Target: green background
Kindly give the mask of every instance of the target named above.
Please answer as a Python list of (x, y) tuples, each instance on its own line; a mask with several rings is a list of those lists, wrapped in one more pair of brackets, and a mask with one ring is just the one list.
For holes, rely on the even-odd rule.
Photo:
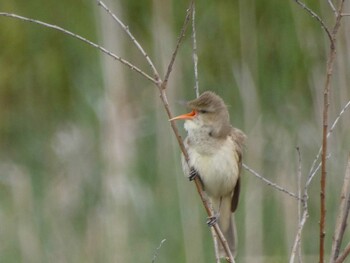
[[(78, 40), (42, 26), (5, 17), (0, 18), (0, 262), (151, 262), (162, 239), (166, 239), (159, 251), (155, 262), (215, 262), (210, 232), (205, 223), (206, 215), (193, 185), (183, 177), (180, 162), (180, 152), (159, 99), (158, 91), (152, 83), (106, 55)], [(213, 90), (223, 97), (229, 108), (233, 125), (243, 130), (248, 137), (243, 161), (264, 176), (291, 191), (297, 193), (298, 146), (301, 152), (303, 185), (321, 143), (323, 91), (329, 42), (320, 25), (292, 0), (255, 1), (251, 0), (227, 0), (217, 1), (201, 0), (196, 2), (196, 19), (200, 91)], [(298, 204), (296, 200), (266, 185), (247, 171), (243, 171), (241, 200), (236, 216), (239, 242), (237, 262), (288, 262), (298, 225)], [(0, 5), (0, 11), (22, 15), (60, 26), (100, 44), (148, 72), (152, 73), (143, 57), (116, 23), (94, 1), (82, 0), (73, 1), (5, 0)], [(188, 6), (188, 1), (178, 0), (114, 0), (107, 3), (129, 28), (150, 56), (162, 77), (171, 58)], [(350, 146), (349, 115), (346, 111), (330, 139), (327, 186), (326, 254), (330, 252), (340, 193)], [(338, 37), (337, 56), (330, 100), (330, 123), (350, 99), (350, 41), (349, 20), (345, 17)], [(167, 92), (170, 106), (174, 114), (186, 113), (183, 101), (194, 98), (191, 34), (189, 30), (176, 61)], [(309, 188), (309, 216), (302, 238), (302, 254), (305, 262), (316, 262), (318, 253), (319, 189), (319, 173)], [(333, 26), (334, 16), (326, 1), (308, 0), (307, 4), (321, 16), (328, 25)], [(183, 134), (182, 123), (177, 124)]]

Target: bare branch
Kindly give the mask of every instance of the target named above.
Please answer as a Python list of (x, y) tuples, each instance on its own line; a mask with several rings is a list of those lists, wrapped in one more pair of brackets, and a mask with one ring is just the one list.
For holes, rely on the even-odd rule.
[(332, 10), (335, 14), (337, 17), (338, 13), (332, 1), (333, 0), (327, 0)]
[[(301, 155), (299, 147), (296, 148), (298, 155), (298, 167), (297, 178), (298, 192), (298, 196), (300, 199), (298, 203), (298, 229), (292, 249), (292, 251), (289, 263), (294, 263), (297, 252), (298, 254), (299, 262), (301, 262), (301, 238), (302, 230), (306, 221), (308, 215), (307, 206), (307, 195), (305, 194), (303, 200), (301, 197), (301, 177), (302, 173), (301, 166)], [(303, 210), (303, 215), (301, 215), (301, 205), (303, 205), (304, 211)], [(307, 188), (303, 190), (307, 191)]]
[(4, 16), (13, 18), (28, 22), (34, 23), (49, 28), (59, 31), (63, 33), (86, 43), (98, 49), (109, 56), (125, 65), (131, 69), (131, 70), (135, 71), (143, 76), (147, 79), (154, 83), (157, 83), (156, 79), (153, 78), (134, 65), (128, 61), (111, 52), (103, 47), (83, 37), (65, 29), (60, 27), (59, 26), (47, 23), (34, 19), (21, 16), (15, 14), (0, 12), (0, 16)]
[(99, 0), (97, 0), (98, 5), (102, 7), (108, 14), (112, 16), (112, 17), (122, 28), (124, 30), (135, 45), (145, 58), (152, 70), (155, 78), (157, 80), (159, 80), (159, 75), (152, 61), (148, 55), (143, 48), (135, 38), (130, 31), (128, 26), (125, 25), (112, 11), (107, 7), (105, 3)]
[[(350, 106), (350, 99), (342, 109), (334, 121), (329, 131), (328, 130), (327, 139), (328, 139), (334, 130), (339, 121), (341, 117), (346, 111)], [(322, 150), (322, 145), (321, 145), (317, 154), (310, 169), (308, 177), (308, 182), (311, 182), (312, 179), (315, 174), (320, 167), (319, 168), (320, 163), (316, 169), (315, 170), (315, 166), (321, 154)]]
[(190, 20), (190, 16), (193, 10), (194, 2), (194, 0), (192, 0), (188, 9), (187, 10), (185, 20), (180, 33), (174, 52), (173, 52), (171, 60), (168, 66), (167, 71), (165, 75), (164, 80), (161, 87), (162, 89), (166, 89), (167, 83), (174, 63), (180, 46), (184, 38), (187, 27)]
[(194, 67), (195, 86), (194, 88), (195, 90), (196, 97), (199, 97), (199, 88), (198, 69), (198, 64), (197, 45), (196, 37), (195, 18), (196, 9), (195, 11), (195, 5), (193, 6), (192, 17), (192, 43), (193, 49), (192, 56)]
[(271, 186), (280, 191), (287, 194), (292, 197), (298, 200), (302, 200), (301, 198), (294, 193), (291, 192), (278, 185), (277, 184), (270, 181), (262, 176), (257, 172), (245, 164), (243, 162), (243, 167), (252, 174), (264, 182), (268, 185)]
[[(329, 104), (330, 104), (329, 100), (331, 88), (331, 81), (333, 74), (334, 63), (336, 58), (336, 48), (335, 44), (338, 31), (340, 27), (341, 21), (342, 16), (338, 15), (337, 14), (335, 23), (333, 27), (332, 32), (326, 69), (326, 78), (324, 87), (323, 98), (323, 118), (322, 141), (321, 170), (320, 187), (321, 185), (320, 194), (320, 220), (319, 229), (320, 241), (319, 258), (319, 262), (324, 262), (324, 254), (325, 232), (326, 208), (326, 189), (327, 167), (327, 156), (328, 136), (328, 132)], [(341, 0), (339, 7), (338, 14), (341, 14), (343, 10), (345, 0)]]
[(167, 239), (163, 239), (163, 241), (162, 239), (159, 245), (156, 249), (154, 253), (153, 260), (152, 258), (152, 263), (155, 263), (157, 256), (158, 258), (158, 253), (160, 250), (163, 244), (166, 240)]
[(350, 253), (350, 241), (345, 248), (343, 252), (337, 259), (335, 262), (336, 263), (343, 263), (346, 258)]
[[(306, 182), (305, 186), (306, 188), (310, 186), (308, 185), (310, 185), (312, 180), (319, 170), (320, 170), (321, 166), (321, 162), (319, 162), (316, 168), (310, 176), (309, 176), (307, 181)], [(328, 157), (329, 159), (329, 156)]]
[(218, 244), (218, 239), (215, 231), (212, 227), (211, 230), (213, 241), (214, 247), (215, 257), (216, 263), (220, 263), (219, 249)]
[(295, 259), (295, 257), (298, 247), (300, 247), (300, 246), (302, 231), (308, 217), (308, 214), (307, 203), (305, 199), (304, 201), (302, 201), (304, 209), (303, 214), (298, 226), (297, 235), (296, 235), (292, 249), (292, 252), (289, 263), (293, 263)]
[(330, 262), (333, 263), (335, 262), (339, 254), (339, 252), (342, 240), (345, 230), (350, 207), (349, 206), (350, 194), (349, 196), (350, 190), (350, 155), (349, 153), (346, 171), (345, 173), (343, 185), (341, 193), (339, 209), (336, 225), (334, 234), (333, 239), (332, 247), (331, 258)]
[(321, 26), (325, 31), (331, 43), (333, 42), (333, 39), (331, 34), (328, 28), (320, 17), (319, 15), (318, 15), (304, 3), (299, 0), (293, 0), (304, 9), (314, 18), (319, 22)]
[[(298, 193), (298, 197), (301, 198), (301, 186), (302, 168), (302, 162), (300, 148), (298, 147), (296, 148), (298, 155), (298, 166), (297, 177)], [(299, 225), (303, 225), (302, 221), (305, 220), (306, 222), (306, 215), (305, 218), (301, 216), (301, 208), (302, 203), (307, 201), (307, 199), (303, 199), (303, 201), (299, 201), (298, 204), (298, 219)], [(296, 247), (298, 248), (298, 257), (300, 263), (302, 261), (301, 252), (301, 235), (300, 233), (300, 237), (296, 239), (297, 241)], [(304, 209), (304, 214), (306, 210), (306, 214), (307, 213), (307, 209)]]

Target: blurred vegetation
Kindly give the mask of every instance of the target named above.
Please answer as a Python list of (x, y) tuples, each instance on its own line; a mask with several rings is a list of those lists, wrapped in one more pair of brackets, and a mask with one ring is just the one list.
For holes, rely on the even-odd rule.
[[(213, 262), (212, 240), (205, 224), (206, 218), (194, 188), (182, 175), (178, 149), (159, 101), (156, 89), (146, 80), (81, 42), (53, 30), (5, 17), (0, 17), (0, 191), (0, 262), (151, 262), (155, 251), (162, 239), (167, 239), (159, 250), (156, 262)], [(328, 42), (319, 24), (291, 0), (279, 1), (228, 0), (216, 1), (200, 0), (196, 4), (200, 89), (216, 91), (230, 107), (232, 124), (248, 133), (244, 162), (271, 180), (297, 193), (297, 145), (301, 150), (304, 181), (321, 143), (322, 101)], [(240, 205), (236, 217), (239, 239), (238, 262), (287, 262), (297, 227), (297, 202), (267, 186), (247, 172), (243, 172), (243, 188)], [(126, 36), (93, 1), (81, 0), (77, 1), (5, 0), (0, 5), (0, 11), (14, 13), (58, 25), (103, 45), (150, 72), (142, 57)], [(128, 26), (156, 63), (161, 73), (165, 71), (182, 25), (188, 1), (156, 0), (152, 1), (114, 0), (107, 2)], [(347, 155), (350, 147), (349, 112), (343, 116), (330, 140), (327, 205), (327, 254), (329, 252)], [(349, 21), (344, 19), (338, 42), (338, 56), (332, 91), (330, 120), (332, 121), (350, 98), (350, 51)], [(169, 100), (174, 114), (186, 111), (180, 102), (194, 97), (191, 37), (189, 32), (179, 54), (169, 86)], [(315, 262), (318, 252), (319, 184), (317, 176), (310, 189), (310, 215), (303, 234), (303, 254), (305, 262)], [(307, 0), (308, 4), (329, 23), (333, 23), (333, 15), (326, 1)]]

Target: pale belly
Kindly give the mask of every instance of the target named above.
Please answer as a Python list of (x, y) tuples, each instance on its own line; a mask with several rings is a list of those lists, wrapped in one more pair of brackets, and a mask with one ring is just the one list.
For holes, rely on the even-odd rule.
[(234, 148), (234, 142), (226, 143), (218, 150), (209, 154), (200, 154), (194, 149), (189, 148), (188, 151), (190, 159), (190, 165), (194, 167), (199, 173), (203, 182), (205, 189), (209, 196), (214, 197), (218, 197), (222, 196), (231, 195), (237, 182), (239, 170), (237, 161), (238, 157)]

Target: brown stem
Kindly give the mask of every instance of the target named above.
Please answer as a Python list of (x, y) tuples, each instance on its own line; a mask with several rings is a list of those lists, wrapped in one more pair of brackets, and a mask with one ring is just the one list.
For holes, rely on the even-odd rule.
[(342, 16), (338, 15), (342, 13), (344, 2), (346, 0), (342, 0), (339, 7), (338, 14), (336, 17), (336, 21), (331, 34), (330, 41), (330, 49), (327, 64), (326, 78), (324, 90), (323, 113), (323, 123), (322, 146), (322, 152), (321, 177), (320, 182), (321, 186), (320, 195), (320, 239), (319, 258), (319, 262), (322, 263), (324, 262), (324, 253), (325, 231), (325, 224), (326, 206), (325, 202), (326, 196), (326, 187), (327, 165), (327, 145), (328, 123), (329, 100), (329, 96), (331, 85), (331, 80), (333, 72), (334, 63), (336, 55), (336, 46), (335, 48), (336, 40), (336, 36), (339, 29)]
[(181, 32), (177, 42), (176, 47), (172, 55), (171, 60), (168, 66), (167, 71), (165, 75), (162, 87), (162, 89), (165, 89), (166, 88), (169, 77), (172, 70), (173, 65), (175, 61), (177, 54), (178, 51), (183, 39), (184, 39), (186, 30), (189, 22), (190, 20), (194, 5), (194, 0), (192, 0), (188, 9), (187, 12), (183, 26), (181, 30)]

